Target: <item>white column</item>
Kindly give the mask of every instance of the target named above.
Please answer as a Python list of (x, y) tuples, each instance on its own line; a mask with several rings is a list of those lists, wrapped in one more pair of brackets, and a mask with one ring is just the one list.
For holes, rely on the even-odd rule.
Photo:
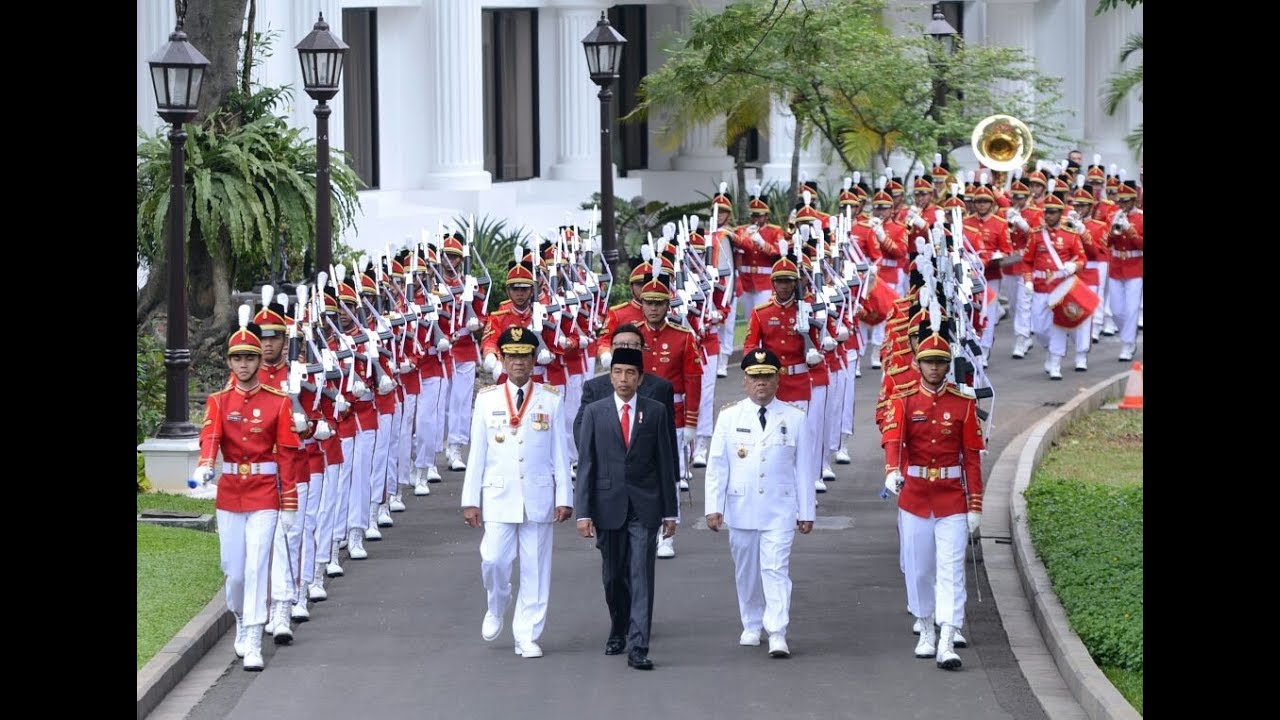
[[(600, 113), (599, 88), (590, 79), (582, 40), (596, 27), (602, 7), (596, 2), (564, 3), (553, 11), (556, 25), (556, 71), (558, 76), (557, 163), (551, 167), (551, 180), (591, 181), (600, 179)], [(624, 46), (622, 61), (627, 62), (627, 54)], [(641, 38), (628, 38), (628, 42), (640, 42)], [(614, 89), (616, 104), (617, 82)]]
[[(985, 45), (1022, 48), (1029, 56), (1037, 57), (1035, 12), (1037, 0), (987, 0), (985, 19), (985, 28), (986, 34), (984, 41)], [(1001, 89), (1008, 92), (1019, 92), (1027, 96), (1028, 103), (1034, 98), (1032, 88), (1026, 83), (1002, 83)], [(1045, 69), (1038, 57), (1035, 65), (1041, 70)]]
[[(343, 29), (342, 24), (341, 0), (293, 0), (291, 24), (278, 38), (274, 47), (274, 55), (268, 62), (287, 62), (292, 69), (291, 73), (294, 98), (292, 124), (296, 127), (307, 127), (312, 138), (315, 134), (316, 122), (314, 111), (317, 104), (305, 91), (300, 64), (295, 46), (311, 32), (321, 13), (333, 34), (341, 38)], [(345, 145), (344, 121), (344, 95), (340, 90), (337, 95), (326, 103), (332, 110), (328, 121), (330, 146), (334, 149), (340, 149)], [(258, 28), (266, 29), (259, 21)], [(272, 69), (272, 75), (279, 71)]]
[[(1037, 60), (1038, 68), (1047, 75), (1061, 78), (1062, 97), (1060, 102), (1063, 107), (1076, 110), (1076, 114), (1062, 118), (1067, 135), (1078, 136), (1083, 135), (1083, 109), (1087, 103), (1085, 95), (1085, 4), (1077, 0), (1043, 0), (1035, 7)], [(1061, 159), (1070, 148), (1045, 148), (1056, 159)]]
[(169, 34), (174, 30), (176, 18), (173, 0), (137, 0), (137, 125), (146, 131), (153, 132), (166, 123), (158, 116), (154, 89), (147, 60), (168, 41)]
[(429, 96), (436, 82), (422, 72), (429, 64), (431, 31), (426, 22), (426, 11), (421, 7), (381, 7), (377, 9), (378, 27), (378, 104), (380, 143), (380, 190), (408, 190), (422, 187), (425, 170), (422, 160), (437, 141), (427, 131), (428, 117), (431, 111)]
[(426, 93), (431, 96), (428, 105), (426, 136), (432, 140), (427, 144), (425, 189), (471, 190), (486, 189), (491, 183), (490, 175), (484, 168), (481, 0), (434, 0), (425, 4), (429, 66), (423, 76)]
[[(762, 182), (776, 181), (785, 186), (789, 184), (796, 125), (796, 119), (787, 106), (775, 99), (772, 106), (769, 122), (769, 162), (762, 166)], [(826, 170), (820, 154), (821, 139), (813, 136), (808, 145), (801, 148), (799, 170), (800, 179), (820, 179)]]
[[(723, 132), (725, 118), (719, 117), (708, 124), (694, 127), (689, 129), (682, 138), (678, 154), (673, 159), (674, 170), (723, 172), (732, 169), (733, 161), (725, 146), (716, 140)], [(681, 27), (685, 31), (689, 30), (691, 10), (687, 7), (679, 7), (677, 11)], [(713, 11), (723, 10), (723, 2), (703, 2), (704, 8)]]
[[(1142, 121), (1141, 104), (1137, 102), (1138, 90), (1131, 91), (1129, 100), (1121, 104), (1114, 116), (1107, 116), (1101, 96), (1111, 77), (1121, 70), (1120, 54), (1125, 43), (1130, 35), (1142, 32), (1142, 9), (1130, 10), (1124, 6), (1097, 16), (1093, 15), (1098, 0), (1089, 0), (1087, 5), (1085, 82), (1087, 103), (1083, 106), (1085, 125), (1083, 134), (1091, 147), (1086, 150), (1085, 159), (1091, 161), (1092, 152), (1102, 153), (1104, 165), (1115, 163), (1129, 171), (1132, 177), (1138, 176), (1136, 163), (1123, 139)], [(1135, 53), (1122, 67), (1131, 68), (1141, 61), (1141, 53)]]

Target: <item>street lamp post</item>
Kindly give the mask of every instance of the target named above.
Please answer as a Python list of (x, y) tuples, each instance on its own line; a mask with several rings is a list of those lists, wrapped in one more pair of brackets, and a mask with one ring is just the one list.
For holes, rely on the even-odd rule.
[(925, 34), (933, 39), (937, 45), (934, 55), (931, 59), (931, 64), (934, 68), (933, 87), (935, 112), (940, 110), (946, 103), (946, 85), (939, 76), (938, 68), (946, 57), (954, 52), (955, 37), (957, 33), (956, 29), (949, 24), (941, 10), (941, 3), (932, 3), (932, 18), (925, 28)]
[(304, 89), (310, 97), (318, 102), (314, 112), (317, 120), (316, 223), (316, 271), (328, 271), (332, 254), (332, 241), (329, 132), (328, 121), (332, 110), (326, 103), (339, 92), (345, 54), (349, 48), (340, 38), (330, 32), (321, 12), (313, 30), (296, 46), (303, 74)]
[(590, 77), (599, 87), (600, 110), (602, 234), (603, 259), (616, 269), (621, 259), (615, 225), (612, 159), (611, 118), (612, 83), (617, 77), (623, 48), (627, 40), (609, 25), (606, 14), (603, 10), (596, 27), (582, 41), (586, 55)]
[(167, 338), (164, 360), (166, 368), (166, 417), (157, 434), (160, 439), (184, 439), (198, 437), (198, 430), (189, 420), (188, 397), (188, 372), (192, 356), (188, 347), (188, 322), (185, 251), (185, 144), (187, 137), (183, 125), (196, 117), (203, 75), (210, 62), (189, 43), (183, 28), (183, 20), (180, 16), (168, 42), (148, 59), (159, 115), (170, 125), (171, 167), (167, 247), (168, 283), (168, 315)]

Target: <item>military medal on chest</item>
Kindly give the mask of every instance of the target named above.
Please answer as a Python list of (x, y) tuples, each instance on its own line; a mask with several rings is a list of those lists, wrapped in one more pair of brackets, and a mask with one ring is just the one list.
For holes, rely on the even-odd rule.
[(747, 450), (743, 445), (738, 448), (737, 454), (740, 459), (746, 459), (748, 452)]

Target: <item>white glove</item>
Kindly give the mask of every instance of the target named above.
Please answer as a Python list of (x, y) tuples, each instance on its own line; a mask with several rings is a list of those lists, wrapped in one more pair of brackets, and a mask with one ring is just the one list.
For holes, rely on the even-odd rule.
[(436, 343), (436, 348), (439, 352), (443, 352), (448, 351), (451, 347), (451, 343), (447, 338), (442, 336)]
[(611, 352), (606, 351), (600, 355), (599, 360), (602, 368), (607, 370), (610, 368), (612, 360), (612, 356)]
[(403, 374), (411, 373), (413, 371), (414, 367), (413, 363), (407, 360), (402, 362), (399, 368), (400, 373)]
[(378, 382), (377, 391), (379, 395), (386, 395), (392, 392), (395, 388), (395, 383), (389, 375), (383, 375)]
[(299, 412), (292, 413), (293, 427), (294, 431), (299, 434), (304, 434), (308, 428), (308, 424), (306, 414)]
[(542, 365), (546, 365), (551, 363), (553, 359), (552, 353), (545, 347), (541, 347), (538, 352), (536, 360), (537, 364)]
[(1126, 231), (1130, 229), (1131, 225), (1130, 221), (1128, 221), (1127, 216), (1123, 215), (1119, 215), (1119, 219), (1116, 224), (1122, 231)]
[(1064, 263), (1062, 269), (1064, 276), (1068, 276), (1073, 275), (1077, 272), (1078, 268), (1077, 264), (1073, 261), (1069, 261)]
[(467, 331), (474, 332), (480, 329), (480, 320), (476, 317), (472, 317), (466, 322)]
[(1034, 293), (1034, 285), (1032, 281), (1028, 280), (1024, 282), (1024, 288), (1025, 292), (1030, 293)]
[(884, 241), (886, 237), (886, 234), (882, 226), (878, 224), (874, 228), (874, 233), (879, 241)]
[(352, 389), (358, 400), (368, 392), (368, 386), (361, 379), (357, 378), (353, 381)]
[(677, 449), (681, 449), (686, 446), (690, 442), (693, 429), (686, 427), (681, 427), (676, 429), (677, 441)]
[(578, 342), (579, 349), (585, 349), (589, 346), (590, 341), (588, 337), (584, 335), (579, 335)]
[(572, 343), (571, 339), (567, 335), (563, 335), (557, 339), (556, 343), (560, 348), (565, 349), (569, 348)]
[(321, 419), (316, 423), (316, 427), (313, 436), (315, 439), (321, 441), (326, 440), (332, 437), (332, 429), (326, 420)]
[(723, 318), (723, 314), (714, 308), (709, 311), (709, 317), (708, 319), (710, 323), (719, 323)]
[(919, 229), (925, 228), (927, 223), (920, 215), (916, 215), (912, 221), (913, 226)]
[(344, 413), (350, 408), (350, 404), (342, 394), (338, 394), (334, 401), (335, 413), (339, 414)]
[(285, 530), (290, 529), (295, 523), (297, 511), (295, 510), (284, 510), (279, 513), (279, 519), (281, 524)]
[(499, 374), (500, 364), (496, 355), (491, 353), (486, 355), (484, 361), (484, 367), (488, 370), (490, 374), (496, 377)]
[(884, 484), (886, 489), (894, 495), (898, 495), (905, 481), (904, 477), (899, 470), (895, 469), (890, 472), (886, 475)]
[(1016, 219), (1014, 224), (1018, 227), (1024, 232), (1030, 232), (1030, 227), (1026, 220), (1020, 216), (1016, 218)]
[(212, 484), (216, 484), (216, 474), (211, 466), (201, 465), (196, 468), (192, 476), (188, 481), (188, 487), (194, 489), (203, 485)]
[(979, 512), (970, 511), (966, 515), (969, 535), (974, 533), (979, 529), (981, 518), (981, 513)]
[(823, 351), (831, 351), (835, 349), (836, 345), (836, 340), (830, 337), (827, 337), (822, 340), (821, 345)]
[(1068, 222), (1073, 225), (1078, 225), (1080, 222), (1080, 217), (1077, 211), (1073, 209), (1067, 216)]
[(806, 354), (806, 363), (811, 366), (814, 366), (821, 362), (822, 358), (820, 353), (815, 349), (809, 349)]
[(849, 335), (849, 330), (844, 324), (840, 324), (837, 330), (836, 337), (837, 341), (844, 341), (848, 339)]

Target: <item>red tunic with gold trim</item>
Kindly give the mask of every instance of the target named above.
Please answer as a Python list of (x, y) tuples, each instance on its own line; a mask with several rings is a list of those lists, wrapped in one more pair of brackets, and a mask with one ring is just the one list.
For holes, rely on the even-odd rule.
[[(479, 358), (473, 334), (467, 329), (461, 294), (453, 296), (456, 300), (457, 315), (456, 324), (447, 309), (452, 309), (447, 303), (441, 307), (441, 326), (449, 335), (452, 346), (449, 352), (454, 363), (477, 362)], [(479, 293), (470, 303), (482, 329), (485, 323), (484, 295)], [(452, 278), (446, 278), (446, 283), (449, 288), (462, 287), (464, 280), (463, 276), (457, 275)]]
[(701, 394), (702, 358), (692, 331), (664, 321), (655, 329), (646, 322), (639, 325), (645, 345), (643, 359), (645, 372), (664, 378), (672, 383), (674, 396), (675, 427), (696, 427)]
[[(529, 329), (532, 324), (532, 303), (524, 310), (517, 309), (509, 299), (501, 302), (497, 310), (489, 314), (481, 343), (481, 349), (486, 356), (491, 353), (500, 356), (497, 345), (499, 336), (509, 327), (518, 327)], [(554, 326), (550, 317), (544, 319), (541, 341), (554, 355), (550, 364), (544, 366), (534, 363), (533, 376), (537, 381), (556, 386), (563, 386), (567, 384), (567, 377), (563, 363), (556, 353), (557, 348), (553, 347), (554, 335)], [(500, 383), (505, 381), (505, 373), (501, 373), (495, 382)], [(535, 358), (539, 351), (535, 349)]]
[[(749, 225), (743, 225), (736, 229), (732, 237), (738, 281), (739, 293), (748, 292), (760, 292), (772, 290), (771, 275), (774, 263), (781, 257), (779, 241), (787, 238), (782, 227), (770, 223), (760, 228), (754, 238), (748, 232)], [(763, 243), (763, 248), (756, 246), (755, 237)]]
[[(264, 463), (277, 463), (277, 447), (296, 450), (302, 444), (291, 428), (291, 413), (289, 400), (278, 389), (261, 385), (247, 391), (235, 388), (214, 393), (208, 397), (205, 419), (200, 434), (200, 465), (212, 467), (220, 476), (215, 507), (223, 511), (246, 512), (261, 510), (298, 510), (296, 483), (288, 474), (280, 474), (277, 490), (277, 472), (264, 472), (254, 466)], [(226, 473), (215, 462), (220, 451), (224, 465), (233, 466), (234, 472)]]
[[(826, 369), (821, 363), (811, 368), (806, 361), (807, 350), (803, 335), (795, 329), (797, 309), (794, 299), (781, 305), (775, 297), (753, 309), (748, 324), (748, 332), (743, 345), (744, 351), (761, 347), (770, 350), (778, 357), (781, 365), (781, 375), (777, 398), (785, 402), (809, 401), (812, 397), (812, 385), (810, 374), (818, 367), (825, 375)], [(815, 347), (820, 343), (816, 325), (811, 325), (809, 332)]]
[(977, 215), (971, 215), (964, 220), (964, 232), (977, 251), (985, 267), (984, 277), (988, 280), (999, 280), (1003, 275), (998, 261), (992, 262), (991, 258), (994, 253), (999, 252), (1007, 256), (1013, 252), (1009, 237), (1009, 230), (1007, 220), (993, 213), (984, 218)]
[[(1050, 293), (1064, 278), (1053, 258), (1046, 246), (1043, 233), (1032, 234), (1025, 256), (1030, 269), (1023, 279), (1032, 279), (1034, 293)], [(1046, 229), (1049, 239), (1053, 244), (1053, 249), (1061, 263), (1075, 262), (1078, 268), (1084, 268), (1085, 256), (1081, 235), (1071, 228), (1060, 225), (1053, 229)]]
[[(1012, 224), (1009, 225), (1009, 238), (1011, 247), (1015, 253), (1023, 253), (1024, 261), (1017, 262), (1002, 268), (1003, 276), (1023, 276), (1030, 271), (1025, 259), (1027, 255), (1027, 246), (1030, 236), (1039, 236), (1039, 228), (1043, 226), (1043, 212), (1038, 208), (1027, 206), (1020, 210), (1020, 214), (1027, 223), (1030, 229), (1029, 231), (1024, 231)], [(1007, 210), (1005, 216), (1007, 221)]]
[(919, 517), (945, 517), (970, 511), (981, 512), (983, 489), (980, 452), (985, 446), (976, 410), (976, 400), (963, 395), (950, 382), (936, 394), (919, 384), (891, 401), (885, 414), (882, 441), (886, 459), (886, 472), (898, 468), (906, 480), (898, 499), (899, 508)]
[(851, 234), (858, 247), (871, 263), (877, 263), (883, 256), (879, 241), (870, 222), (865, 218), (860, 218), (851, 230)]
[[(1095, 218), (1090, 218), (1084, 222), (1086, 230), (1082, 237), (1087, 262), (1099, 262), (1106, 263), (1110, 262), (1109, 233), (1109, 225)], [(1077, 274), (1080, 280), (1091, 286), (1098, 286), (1100, 279), (1098, 268), (1082, 267)]]
[(909, 265), (909, 248), (913, 246), (909, 244), (909, 236), (908, 229), (903, 225), (893, 220), (885, 222), (882, 226), (885, 232), (885, 240), (879, 243), (881, 255), (877, 277), (891, 285), (896, 285), (899, 281), (901, 272), (906, 272)]
[[(310, 479), (308, 452), (306, 448), (282, 448), (277, 451), (279, 468), (283, 477), (292, 478), (295, 483), (307, 483)], [(283, 357), (278, 365), (270, 366), (263, 362), (260, 366), (258, 378), (261, 385), (280, 390), (287, 398), (288, 388), (289, 365)], [(292, 402), (289, 402), (290, 412), (290, 424), (292, 424)], [(234, 374), (228, 386), (229, 389), (234, 387)], [(309, 404), (303, 407), (304, 414), (308, 410)], [(308, 393), (312, 402), (315, 397)]]
[(1127, 231), (1121, 231), (1117, 228), (1112, 228), (1110, 238), (1112, 251), (1109, 277), (1119, 280), (1129, 280), (1143, 277), (1143, 210), (1135, 209), (1129, 212), (1127, 217), (1131, 225)]
[(892, 400), (901, 397), (906, 391), (914, 389), (918, 383), (920, 378), (918, 367), (913, 360), (908, 364), (886, 369), (883, 375), (874, 415), (877, 428), (884, 433), (884, 419)]

